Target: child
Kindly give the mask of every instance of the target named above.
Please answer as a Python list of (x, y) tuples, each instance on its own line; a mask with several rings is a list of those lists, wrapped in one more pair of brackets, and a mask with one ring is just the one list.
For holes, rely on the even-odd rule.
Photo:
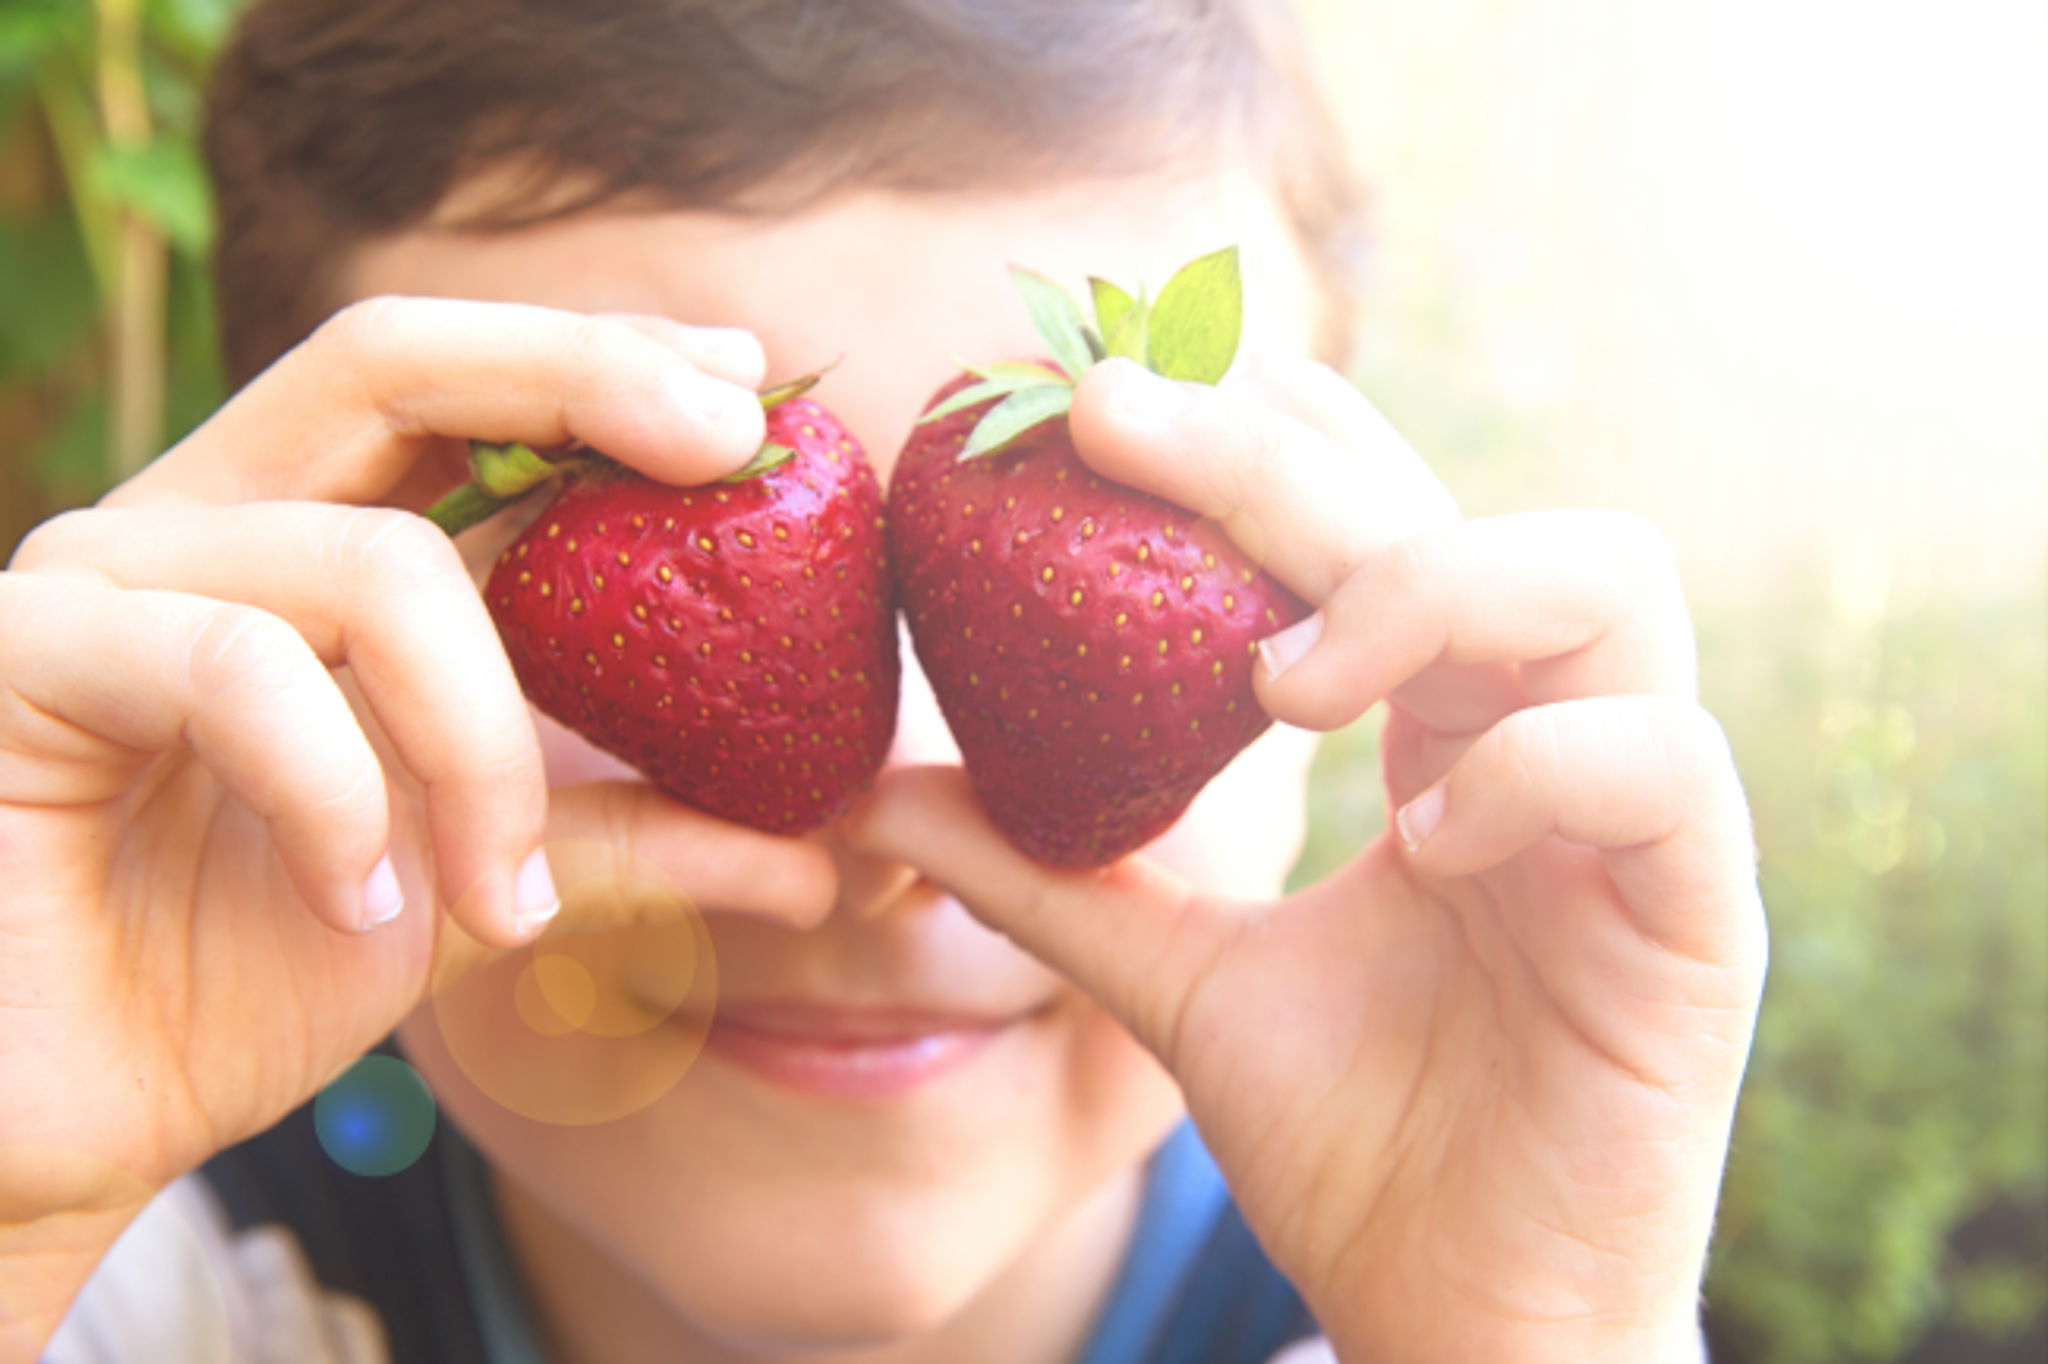
[[(208, 140), (220, 197), (223, 339), (242, 391), (204, 426), (102, 504), (39, 529), (0, 584), (0, 1360), (50, 1359), (201, 1359), (202, 1297), (246, 1360), (1203, 1362), (1696, 1359), (1698, 1280), (1766, 954), (1744, 802), (1723, 740), (1695, 701), (1691, 634), (1668, 550), (1627, 517), (1559, 512), (1463, 523), (1419, 459), (1315, 354), (1337, 357), (1346, 192), (1282, 16), (1257, 0), (860, 0), (619, 0), (564, 7), (485, 0), (260, 0), (220, 65)], [(1071, 430), (1093, 467), (1214, 518), (1318, 611), (1265, 643), (1257, 695), (1288, 725), (1326, 730), (1389, 698), (1385, 773), (1397, 827), (1320, 885), (1278, 898), (1300, 840), (1305, 741), (1281, 728), (1246, 753), (1148, 855), (1093, 874), (1026, 863), (979, 815), (928, 693), (909, 686), (893, 767), (847, 818), (798, 841), (724, 825), (667, 799), (525, 707), (459, 554), (415, 513), (459, 480), (466, 439), (584, 442), (669, 483), (706, 483), (744, 463), (762, 436), (753, 388), (845, 355), (818, 391), (886, 472), (925, 398), (966, 358), (1038, 353), (1002, 266), (1147, 280), (1229, 241), (1247, 261), (1247, 357), (1220, 391), (1105, 363), (1080, 383)], [(424, 1002), (437, 952), (528, 943), (558, 909), (551, 852), (600, 843), (678, 883), (707, 912), (722, 994), (711, 1046), (681, 1082), (629, 1116), (583, 1127), (519, 1116), (494, 1102)], [(300, 1104), (393, 1029), (448, 1120), (426, 1160), (385, 1182), (342, 1175), (316, 1153)], [(115, 1240), (161, 1188), (189, 1231)], [(483, 563), (513, 531), (493, 522), (464, 537)]]

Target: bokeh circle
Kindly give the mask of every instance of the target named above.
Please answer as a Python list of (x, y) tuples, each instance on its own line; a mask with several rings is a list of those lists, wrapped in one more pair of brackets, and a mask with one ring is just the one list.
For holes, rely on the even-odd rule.
[(436, 1125), (436, 1107), (424, 1080), (408, 1063), (393, 1057), (372, 1054), (358, 1060), (317, 1094), (314, 1105), (315, 1130), (322, 1149), (341, 1168), (359, 1176), (384, 1177), (403, 1172), (419, 1159), (431, 1141)]
[(546, 844), (547, 860), (564, 907), (555, 924), (540, 940), (436, 986), (431, 1003), (440, 1038), (466, 1078), (493, 1101), (526, 1118), (564, 1127), (616, 1121), (648, 1107), (678, 1084), (700, 1055), (716, 1004), (717, 974), (710, 934), (692, 898), (666, 872), (612, 844), (562, 840)]

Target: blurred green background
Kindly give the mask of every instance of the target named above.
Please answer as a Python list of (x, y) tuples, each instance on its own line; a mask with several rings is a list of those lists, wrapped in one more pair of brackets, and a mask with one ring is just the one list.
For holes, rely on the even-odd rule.
[[(1775, 955), (1715, 1245), (1707, 1302), (1717, 1359), (1982, 1361), (2048, 1358), (2048, 272), (2048, 10), (2026, 0), (1974, 0), (1969, 6), (1749, 0), (1683, 8), (1633, 0), (1298, 0), (1375, 196), (1374, 247), (1355, 378), (1432, 461), (1473, 514), (1556, 505), (1626, 505), (1657, 521), (1676, 544), (1696, 607), (1706, 700), (1729, 729), (1752, 796)], [(45, 515), (90, 500), (203, 417), (221, 398), (204, 261), (210, 206), (193, 142), (208, 56), (233, 18), (237, 0), (0, 0), (0, 556)], [(1382, 826), (1372, 717), (1323, 745), (1303, 879), (1348, 856)]]

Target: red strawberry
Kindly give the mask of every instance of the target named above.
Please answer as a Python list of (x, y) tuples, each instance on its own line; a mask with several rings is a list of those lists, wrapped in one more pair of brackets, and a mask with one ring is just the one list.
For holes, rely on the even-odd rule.
[(659, 484), (600, 458), (578, 460), (559, 496), (497, 561), (484, 596), (527, 697), (541, 710), (636, 768), (674, 797), (722, 818), (778, 833), (809, 831), (838, 814), (880, 769), (894, 733), (899, 673), (878, 483), (861, 449), (824, 408), (781, 391), (768, 400), (768, 443), (745, 471), (722, 483), (685, 489)]
[[(1257, 641), (1308, 614), (1305, 605), (1236, 550), (1219, 529), (1180, 508), (1093, 474), (1073, 451), (1063, 417), (1072, 382), (1042, 363), (1014, 363), (975, 371), (940, 390), (895, 467), (888, 504), (891, 555), (914, 644), (991, 819), (1030, 857), (1053, 864), (1098, 865), (1129, 853), (1166, 830), (1212, 777), (1271, 723), (1250, 686)], [(1213, 312), (1219, 291), (1235, 300), (1236, 262), (1232, 251), (1199, 261), (1171, 282), (1155, 307), (1126, 298), (1122, 319), (1142, 334), (1127, 346), (1158, 363), (1141, 336), (1188, 330), (1189, 297)], [(1050, 282), (1017, 271), (1041, 330), (1070, 374), (1114, 351)], [(1197, 357), (1162, 372), (1214, 382), (1228, 366), (1238, 335), (1232, 310)], [(1097, 282), (1098, 313), (1113, 287)]]

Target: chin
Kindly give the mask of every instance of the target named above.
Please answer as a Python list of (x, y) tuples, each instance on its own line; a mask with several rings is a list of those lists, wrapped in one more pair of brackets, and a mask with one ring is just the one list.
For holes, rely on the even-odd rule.
[(1018, 1235), (1010, 1245), (989, 1244), (970, 1260), (941, 1253), (938, 1243), (906, 1247), (898, 1234), (827, 1233), (816, 1254), (791, 1254), (788, 1246), (770, 1247), (767, 1254), (722, 1256), (717, 1270), (701, 1267), (682, 1284), (659, 1286), (672, 1311), (704, 1337), (743, 1352), (854, 1350), (929, 1338), (958, 1316), (1022, 1252), (1028, 1237)]

